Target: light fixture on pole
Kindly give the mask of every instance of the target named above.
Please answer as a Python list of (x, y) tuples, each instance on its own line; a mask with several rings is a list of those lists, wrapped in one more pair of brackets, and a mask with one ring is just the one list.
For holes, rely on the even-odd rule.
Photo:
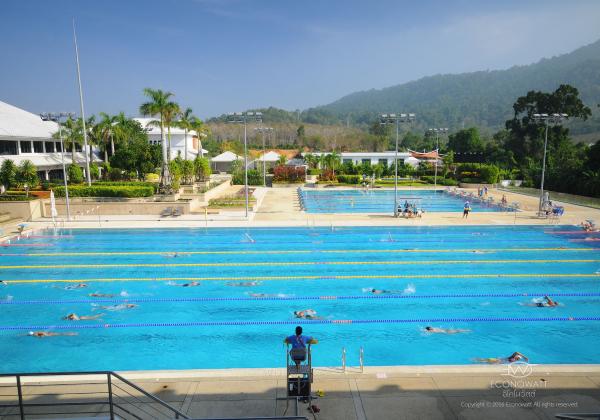
[(84, 143), (84, 151), (86, 170), (86, 179), (88, 186), (92, 186), (91, 185), (90, 162), (85, 121), (85, 117), (83, 99), (82, 86), (81, 81), (79, 59), (77, 39), (76, 35), (75, 26), (75, 20), (73, 17), (73, 35), (76, 59), (76, 63), (77, 75), (79, 90), (80, 104), (82, 123), (82, 127)]
[(248, 176), (247, 141), (247, 122), (262, 122), (262, 112), (236, 112), (234, 113), (228, 113), (228, 122), (233, 123), (244, 124), (244, 174), (245, 196), (245, 217), (248, 218), (249, 208)]
[(543, 214), (544, 200), (544, 188), (545, 172), (546, 158), (547, 148), (548, 132), (548, 128), (550, 124), (555, 125), (559, 125), (563, 120), (568, 119), (568, 115), (564, 113), (555, 113), (551, 114), (541, 113), (542, 114), (536, 113), (532, 115), (532, 120), (537, 124), (543, 123), (545, 126), (545, 132), (544, 147), (543, 158), (542, 171), (540, 192), (539, 209), (539, 214)]
[(429, 128), (427, 132), (435, 134), (436, 144), (436, 154), (435, 163), (434, 184), (434, 188), (437, 188), (437, 174), (438, 170), (439, 150), (439, 136), (440, 134), (444, 134), (448, 132), (448, 128)]
[(387, 125), (396, 124), (395, 156), (395, 171), (394, 194), (394, 217), (398, 217), (398, 204), (397, 191), (398, 169), (398, 154), (399, 132), (399, 123), (408, 123), (412, 122), (416, 120), (416, 114), (412, 113), (405, 114), (404, 112), (400, 114), (380, 114), (380, 124)]
[(59, 113), (44, 113), (40, 114), (41, 119), (45, 121), (53, 121), (57, 123), (59, 131), (58, 131), (61, 148), (61, 158), (62, 162), (63, 176), (65, 191), (66, 208), (67, 216), (67, 221), (70, 221), (70, 205), (67, 179), (67, 175), (64, 157), (64, 141), (63, 143), (61, 124), (60, 120), (64, 117), (69, 118), (73, 118), (75, 114), (66, 112), (61, 112)]
[(254, 128), (254, 130), (261, 133), (262, 141), (262, 150), (263, 182), (263, 187), (266, 187), (266, 172), (265, 151), (266, 153), (265, 146), (265, 136), (267, 133), (271, 133), (274, 129), (271, 127), (261, 127), (263, 126)]

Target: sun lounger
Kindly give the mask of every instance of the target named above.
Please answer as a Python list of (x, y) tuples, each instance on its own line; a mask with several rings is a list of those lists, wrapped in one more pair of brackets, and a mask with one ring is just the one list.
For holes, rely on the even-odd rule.
[(181, 207), (176, 207), (178, 208), (174, 208), (172, 214), (173, 217), (178, 217), (182, 215), (183, 213), (183, 208)]
[(167, 208), (163, 210), (160, 214), (161, 217), (168, 217), (172, 215), (173, 213), (173, 208), (171, 207), (167, 207)]

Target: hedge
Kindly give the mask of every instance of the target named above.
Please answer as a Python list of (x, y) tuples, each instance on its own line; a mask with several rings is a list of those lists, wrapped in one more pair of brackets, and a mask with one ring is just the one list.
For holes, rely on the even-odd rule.
[[(438, 175), (437, 180), (437, 185), (448, 186), (457, 186), (458, 184), (459, 183), (455, 180), (450, 178), (439, 177)], [(433, 176), (421, 176), (420, 179), (429, 183), (430, 184), (434, 184), (435, 182), (435, 177)]]
[(358, 175), (337, 175), (338, 182), (342, 183), (351, 184), (359, 184), (362, 180), (362, 176)]
[[(122, 197), (126, 198), (143, 197), (148, 197), (154, 194), (154, 186), (93, 186), (89, 187), (85, 186), (73, 186), (69, 187), (69, 197)], [(54, 190), (57, 197), (64, 197), (64, 187), (58, 187)]]
[[(248, 175), (248, 185), (255, 185), (253, 186), (263, 185), (263, 173), (253, 169), (247, 171)], [(236, 171), (232, 177), (232, 181), (234, 185), (244, 185), (245, 181), (244, 172), (242, 171)]]
[(9, 195), (0, 195), (0, 201), (27, 201), (34, 200), (38, 197), (15, 194), (11, 194)]
[(136, 187), (140, 186), (153, 187), (155, 192), (158, 191), (158, 187), (159, 187), (158, 183), (151, 182), (133, 181), (98, 181), (94, 182), (92, 186), (132, 186)]

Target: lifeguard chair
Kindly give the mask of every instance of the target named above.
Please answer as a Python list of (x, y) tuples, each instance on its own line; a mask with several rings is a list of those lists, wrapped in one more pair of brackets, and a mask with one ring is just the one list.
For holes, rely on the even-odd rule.
[(296, 415), (299, 415), (298, 411), (299, 403), (302, 402), (308, 403), (309, 409), (312, 413), (312, 399), (311, 388), (313, 381), (313, 371), (312, 364), (311, 343), (302, 348), (292, 348), (291, 344), (287, 344), (286, 353), (286, 369), (287, 377), (286, 408), (284, 413), (284, 417), (289, 407), (289, 400), (296, 400)]

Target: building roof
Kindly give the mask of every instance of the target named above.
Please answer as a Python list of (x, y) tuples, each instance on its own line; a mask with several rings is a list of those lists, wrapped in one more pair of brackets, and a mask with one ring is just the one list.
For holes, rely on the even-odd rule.
[(34, 138), (47, 139), (52, 138), (53, 134), (58, 131), (58, 126), (56, 122), (50, 121), (44, 121), (37, 115), (11, 105), (4, 102), (0, 101), (0, 139), (16, 140), (21, 139), (36, 139)]
[[(355, 159), (364, 158), (386, 158), (393, 159), (396, 153), (395, 151), (387, 151), (385, 152), (343, 152), (339, 153), (341, 158), (357, 158)], [(305, 156), (308, 154), (312, 154), (317, 156), (330, 154), (330, 152), (319, 152), (309, 153), (305, 152), (301, 155)], [(398, 152), (398, 158), (404, 158), (410, 156), (408, 152)]]
[[(24, 160), (29, 160), (40, 170), (56, 167), (62, 167), (62, 159), (60, 151), (55, 153), (31, 154), (27, 154), (4, 156), (0, 156), (0, 163), (4, 160), (12, 160), (17, 165), (21, 164)], [(75, 152), (75, 162), (81, 165), (85, 165), (85, 156), (83, 152)], [(65, 152), (64, 156), (65, 164), (70, 165), (72, 161), (70, 152)], [(90, 157), (90, 162), (100, 163), (103, 160), (93, 153)]]
[(281, 155), (279, 153), (272, 151), (270, 151), (260, 156), (257, 160), (261, 161), (270, 162), (276, 162), (280, 159)]
[(213, 162), (233, 162), (233, 161), (242, 159), (241, 157), (230, 151), (226, 151), (210, 159)]
[(437, 150), (435, 150), (428, 152), (418, 152), (410, 150), (409, 151), (410, 155), (413, 157), (421, 159), (439, 159), (440, 156)]

